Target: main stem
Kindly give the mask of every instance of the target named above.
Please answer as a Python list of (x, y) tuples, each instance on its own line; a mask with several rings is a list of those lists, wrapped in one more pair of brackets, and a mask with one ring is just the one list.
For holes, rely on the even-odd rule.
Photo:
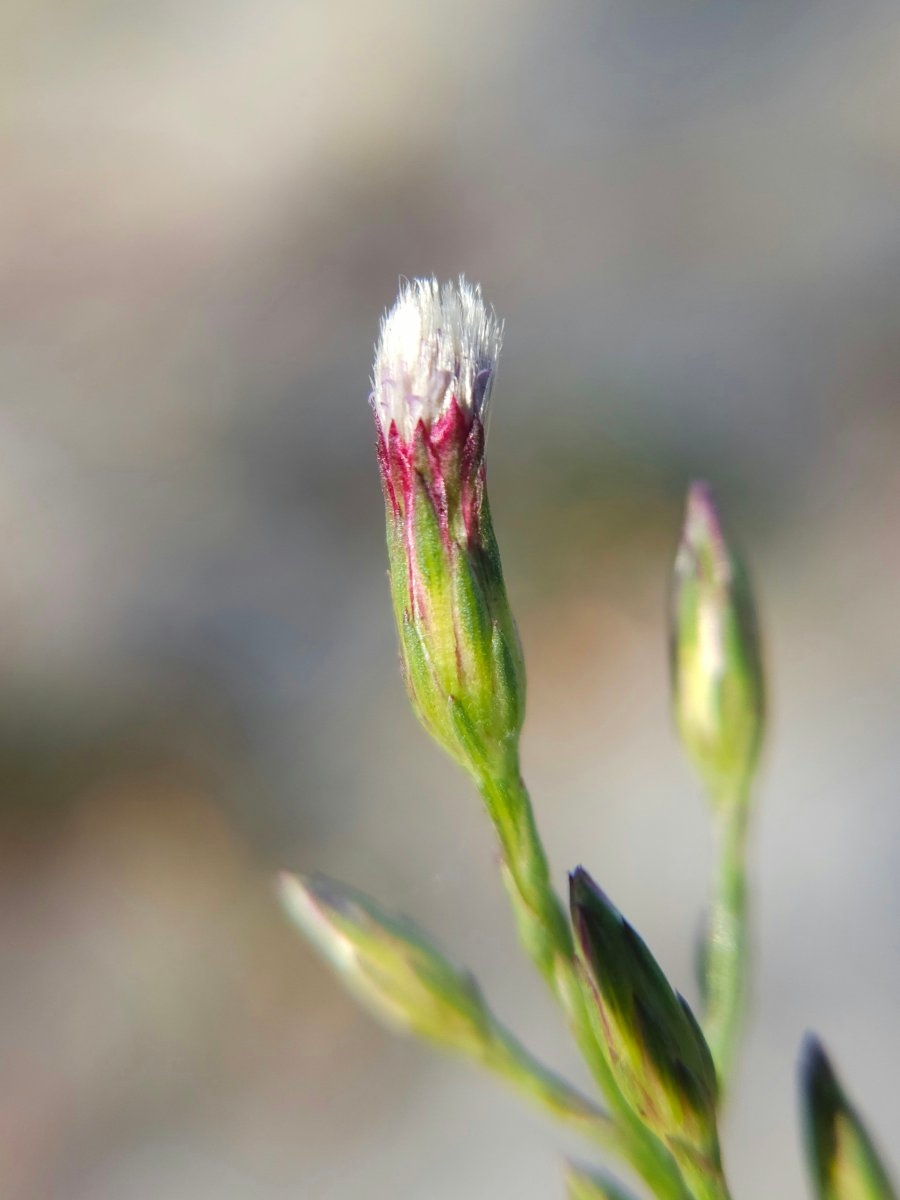
[(592, 1030), (584, 995), (577, 972), (573, 940), (568, 919), (552, 886), (546, 856), (536, 827), (530, 798), (519, 773), (517, 759), (512, 758), (499, 768), (486, 769), (475, 777), (501, 844), (503, 880), (513, 907), (520, 940), (562, 1006), (579, 1049), (614, 1113), (621, 1132), (620, 1152), (661, 1200), (690, 1200), (690, 1194), (670, 1153), (641, 1122), (621, 1095)]
[(743, 783), (728, 795), (715, 798), (719, 815), (719, 852), (715, 875), (707, 937), (705, 970), (706, 992), (706, 1010), (704, 1029), (713, 1057), (722, 1095), (730, 1081), (739, 1040), (746, 995), (749, 947), (746, 869), (746, 854), (748, 811), (748, 783)]

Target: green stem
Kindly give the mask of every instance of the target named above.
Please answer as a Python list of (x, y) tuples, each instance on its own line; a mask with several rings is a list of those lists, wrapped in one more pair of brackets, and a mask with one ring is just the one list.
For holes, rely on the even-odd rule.
[[(648, 1154), (641, 1139), (636, 1138), (632, 1129), (613, 1119), (566, 1082), (542, 1065), (506, 1030), (498, 1026), (485, 1064), (524, 1096), (535, 1102), (557, 1119), (604, 1150), (628, 1162), (652, 1188), (657, 1196), (682, 1200), (694, 1200), (694, 1192), (687, 1190), (672, 1162), (671, 1170), (661, 1174), (659, 1159)], [(695, 1193), (698, 1200), (728, 1200), (727, 1191), (707, 1191)]]
[(543, 1108), (552, 1116), (606, 1150), (625, 1156), (628, 1151), (627, 1142), (610, 1116), (604, 1112), (565, 1081), (538, 1061), (505, 1029), (498, 1025), (484, 1064), (501, 1077), (517, 1091)]
[(519, 933), (530, 956), (553, 991), (558, 991), (556, 978), (558, 959), (572, 960), (574, 948), (568, 919), (552, 886), (546, 857), (535, 822), (530, 798), (518, 772), (517, 764), (502, 774), (482, 776), (477, 782), (501, 844), (503, 879), (513, 904)]
[(584, 994), (578, 975), (574, 947), (569, 921), (551, 884), (547, 860), (534, 819), (530, 798), (519, 773), (517, 758), (511, 758), (498, 769), (485, 768), (476, 779), (501, 844), (503, 880), (512, 904), (521, 942), (562, 1006), (570, 1028), (581, 1053), (613, 1111), (619, 1134), (619, 1151), (661, 1200), (690, 1200), (690, 1194), (670, 1153), (636, 1116), (619, 1091), (593, 1030)]
[(716, 807), (720, 815), (719, 848), (705, 949), (705, 978), (706, 1008), (704, 1029), (717, 1071), (721, 1096), (725, 1093), (732, 1074), (741, 1029), (746, 993), (749, 948), (746, 869), (746, 848), (749, 804), (746, 783), (731, 794), (716, 798)]

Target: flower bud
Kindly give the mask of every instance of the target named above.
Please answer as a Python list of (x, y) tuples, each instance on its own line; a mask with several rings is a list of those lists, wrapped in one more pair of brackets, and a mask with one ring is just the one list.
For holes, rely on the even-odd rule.
[(413, 1033), (458, 1051), (481, 1057), (492, 1040), (492, 1020), (474, 978), (445, 960), (410, 921), (383, 913), (373, 901), (346, 887), (320, 877), (302, 879), (283, 872), (278, 881), (281, 902), (289, 917), (332, 964), (356, 998), (377, 1018), (397, 1031)]
[(846, 1098), (821, 1044), (815, 1037), (808, 1037), (801, 1056), (801, 1098), (809, 1163), (819, 1200), (896, 1200), (896, 1193), (859, 1116)]
[(519, 641), (507, 599), (487, 500), (484, 455), (486, 413), (501, 343), (502, 327), (482, 301), (480, 290), (460, 280), (458, 286), (420, 279), (404, 286), (393, 308), (384, 317), (375, 359), (371, 403), (376, 419), (379, 462), (386, 508), (390, 579), (405, 679), (412, 704), (423, 725), (452, 756), (479, 776), (487, 764), (515, 753), (524, 714), (524, 668)]
[(570, 904), (577, 948), (600, 1045), (619, 1090), (638, 1117), (680, 1159), (718, 1169), (719, 1155), (716, 1122), (717, 1085), (713, 1061), (702, 1033), (686, 1001), (674, 990), (643, 941), (582, 867), (570, 876)]
[(677, 728), (689, 755), (713, 797), (729, 794), (749, 781), (756, 764), (762, 740), (764, 712), (763, 676), (756, 613), (746, 573), (726, 542), (708, 485), (696, 481), (689, 490), (683, 531), (675, 563), (671, 608), (670, 645), (672, 697)]

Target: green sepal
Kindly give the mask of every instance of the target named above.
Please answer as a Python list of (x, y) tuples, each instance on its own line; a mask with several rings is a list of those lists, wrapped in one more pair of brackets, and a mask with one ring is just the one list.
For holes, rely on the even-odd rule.
[(400, 625), (401, 653), (404, 677), (412, 707), (424, 727), (445, 749), (459, 759), (461, 755), (452, 738), (452, 734), (447, 722), (447, 706), (425, 643), (420, 636), (417, 626), (411, 618), (405, 617)]
[(499, 621), (495, 621), (491, 633), (491, 652), (494, 686), (494, 695), (498, 724), (507, 731), (505, 741), (514, 742), (524, 721), (525, 709), (525, 678), (523, 658), (517, 630), (510, 620), (503, 628)]
[(444, 691), (451, 691), (456, 671), (456, 651), (453, 621), (453, 587), (451, 571), (452, 565), (447, 552), (439, 518), (430, 494), (417, 471), (414, 475), (413, 506), (414, 551), (413, 587), (419, 603), (411, 604), (414, 622), (419, 628), (420, 636), (427, 641), (429, 654)]
[(456, 667), (461, 676), (456, 695), (469, 711), (472, 722), (486, 730), (495, 725), (496, 715), (493, 705), (494, 682), (491, 659), (491, 617), (484, 589), (467, 555), (457, 546), (451, 552), (451, 578), (454, 632), (457, 649)]

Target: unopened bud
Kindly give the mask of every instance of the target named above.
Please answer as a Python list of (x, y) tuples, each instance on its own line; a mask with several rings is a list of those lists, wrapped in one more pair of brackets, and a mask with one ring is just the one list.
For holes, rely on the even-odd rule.
[(480, 289), (464, 282), (439, 286), (435, 280), (417, 280), (403, 287), (393, 308), (384, 316), (374, 367), (371, 403), (376, 419), (379, 461), (386, 507), (391, 586), (405, 678), (412, 704), (423, 725), (451, 755), (479, 776), (489, 763), (515, 754), (524, 714), (524, 667), (516, 628), (509, 608), (487, 500), (484, 459), (485, 419), (501, 343), (502, 326), (483, 302)]
[(573, 928), (601, 1047), (620, 1092), (643, 1123), (679, 1157), (706, 1164), (713, 1172), (719, 1168), (719, 1154), (716, 1121), (717, 1084), (713, 1061), (702, 1033), (686, 1001), (673, 989), (645, 943), (581, 867), (570, 876), (570, 897)]
[(809, 1163), (819, 1200), (896, 1200), (896, 1193), (860, 1117), (846, 1097), (820, 1042), (811, 1036), (806, 1039), (801, 1059), (801, 1097)]
[(319, 877), (302, 879), (285, 873), (279, 877), (279, 891), (284, 910), (337, 971), (357, 999), (379, 1019), (398, 1031), (414, 1033), (451, 1049), (480, 1057), (492, 1038), (492, 1021), (473, 976), (449, 963), (410, 921), (383, 913), (373, 901), (350, 889)]
[(675, 563), (671, 608), (670, 643), (672, 696), (677, 727), (688, 754), (714, 797), (734, 792), (749, 781), (757, 761), (763, 735), (764, 687), (757, 619), (750, 587), (743, 567), (726, 542), (709, 486), (696, 481), (689, 490), (683, 531)]

